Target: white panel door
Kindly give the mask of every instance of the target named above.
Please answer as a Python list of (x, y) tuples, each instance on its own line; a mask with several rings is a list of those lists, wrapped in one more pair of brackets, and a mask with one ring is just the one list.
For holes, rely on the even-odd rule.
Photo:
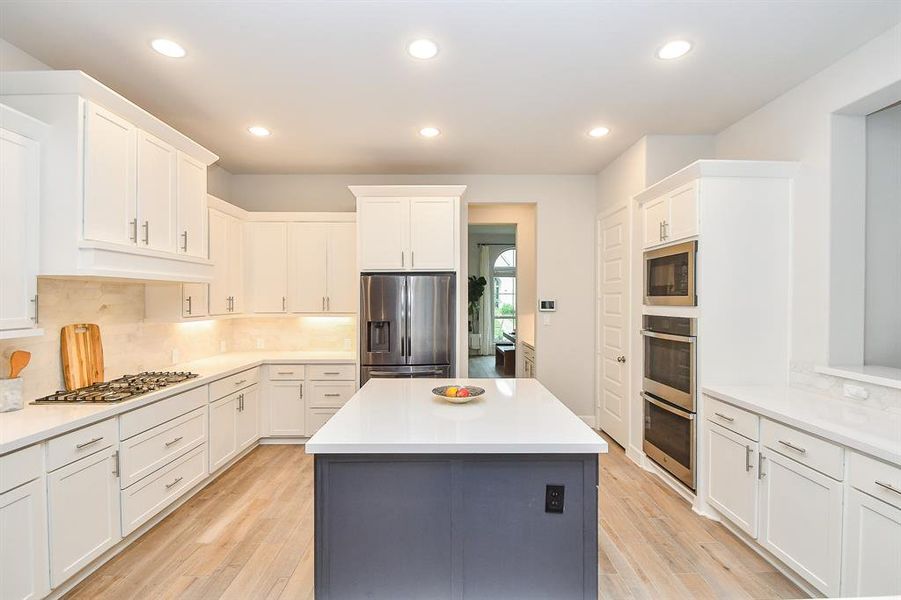
[(303, 382), (293, 381), (272, 381), (269, 385), (269, 397), (267, 398), (269, 405), (270, 435), (275, 436), (304, 436), (306, 432), (305, 425), (305, 403), (303, 395)]
[(213, 264), (213, 278), (209, 288), (209, 314), (214, 315), (228, 314), (230, 308), (229, 267), (228, 236), (229, 216), (215, 210), (209, 209), (209, 257)]
[(137, 151), (137, 211), (139, 238), (139, 247), (175, 253), (176, 204), (177, 188), (176, 184), (177, 156), (176, 150), (170, 145), (139, 129)]
[(237, 413), (236, 431), (237, 437), (237, 449), (240, 451), (248, 447), (257, 441), (260, 437), (260, 401), (258, 385), (253, 385), (239, 393), (239, 405)]
[(642, 244), (644, 248), (651, 246), (657, 245), (663, 242), (663, 225), (668, 217), (668, 207), (667, 198), (665, 196), (649, 201), (643, 204), (641, 209), (643, 221), (643, 235)]
[(187, 283), (182, 285), (182, 317), (203, 317), (209, 314), (208, 298), (209, 290), (209, 284), (193, 283)]
[(288, 260), (289, 308), (291, 312), (325, 312), (328, 294), (327, 285), (327, 256), (329, 225), (321, 223), (293, 223), (289, 225), (288, 242)]
[(287, 258), (288, 254), (287, 237), (288, 223), (253, 222), (246, 225), (247, 243), (247, 297), (249, 302), (248, 311), (259, 313), (281, 313), (287, 310), (288, 287), (287, 283), (288, 269)]
[(86, 105), (84, 152), (84, 235), (85, 239), (133, 245), (137, 243), (136, 186), (136, 128), (128, 122), (89, 101)]
[(39, 173), (40, 155), (38, 142), (5, 129), (0, 129), (0, 220), (0, 330), (31, 328), (35, 326), (36, 308), (35, 304), (38, 261), (38, 235)]
[(848, 488), (845, 510), (844, 549), (842, 584), (842, 596), (849, 597), (884, 596), (901, 596), (901, 510), (853, 488)]
[(828, 596), (838, 596), (841, 566), (842, 510), (843, 484), (794, 461), (769, 450), (762, 450), (763, 458), (760, 498), (761, 506), (758, 541), (766, 548), (824, 594)]
[(240, 313), (244, 311), (245, 297), (244, 247), (245, 249), (244, 223), (238, 219), (228, 216), (227, 252), (227, 263), (229, 294), (233, 299), (231, 313)]
[(0, 495), (0, 580), (0, 598), (7, 600), (36, 600), (44, 597), (49, 591), (48, 543), (47, 536), (47, 510), (44, 479), (38, 479)]
[(327, 310), (334, 313), (356, 313), (359, 305), (359, 274), (356, 263), (356, 225), (352, 223), (328, 224), (327, 267)]
[(58, 469), (47, 475), (49, 516), (50, 562), (51, 585), (55, 588), (115, 544), (121, 539), (120, 518), (120, 489), (117, 468), (117, 450), (114, 446)]
[(629, 217), (627, 208), (623, 208), (598, 221), (597, 237), (598, 241), (597, 311), (596, 360), (596, 411), (599, 428), (606, 432), (619, 444), (626, 448), (628, 441), (629, 397), (629, 382), (627, 362), (629, 338), (628, 333), (629, 313)]
[(360, 198), (358, 202), (359, 253), (360, 257), (359, 267), (362, 271), (379, 270), (390, 270), (395, 271), (407, 269), (410, 265), (408, 251), (410, 228), (409, 198)]
[(414, 198), (410, 199), (410, 245), (409, 268), (416, 270), (454, 270), (456, 263), (456, 237), (457, 223), (454, 198)]
[(708, 502), (738, 527), (747, 533), (753, 538), (757, 538), (758, 510), (758, 485), (757, 462), (758, 444), (714, 423), (707, 423), (708, 476)]
[(663, 231), (664, 239), (667, 243), (694, 236), (698, 234), (698, 195), (697, 182), (693, 182), (676, 189), (668, 194), (669, 212)]
[(208, 246), (206, 234), (207, 208), (207, 169), (204, 164), (179, 151), (177, 155), (177, 208), (176, 223), (177, 251), (185, 255), (203, 258), (208, 256)]
[(237, 413), (239, 405), (237, 398), (237, 394), (233, 394), (210, 404), (209, 413), (210, 425), (209, 423), (210, 474), (226, 464), (237, 454)]

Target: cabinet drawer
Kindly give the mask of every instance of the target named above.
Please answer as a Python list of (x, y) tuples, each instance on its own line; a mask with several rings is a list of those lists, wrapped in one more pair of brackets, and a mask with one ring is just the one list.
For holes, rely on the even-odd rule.
[(312, 407), (333, 408), (338, 408), (344, 405), (347, 401), (355, 392), (355, 385), (353, 382), (335, 381), (312, 381), (308, 387), (308, 406)]
[(356, 369), (354, 365), (350, 364), (342, 365), (311, 365), (307, 366), (307, 378), (313, 380), (343, 380), (354, 381)]
[(122, 489), (126, 488), (165, 465), (191, 448), (207, 440), (207, 406), (205, 405), (187, 414), (163, 424), (121, 443), (121, 477), (120, 482)]
[(868, 494), (897, 507), (901, 508), (901, 468), (896, 467), (861, 454), (850, 452), (849, 459), (849, 481), (852, 486)]
[(527, 345), (523, 344), (522, 343), (521, 347), (524, 359), (525, 360), (533, 361), (534, 363), (535, 357), (535, 350)]
[(778, 423), (762, 418), (761, 427), (761, 441), (764, 445), (781, 454), (808, 466), (832, 478), (840, 481), (844, 479), (844, 451), (842, 447), (808, 434)]
[(215, 401), (233, 392), (250, 386), (259, 381), (260, 371), (259, 367), (255, 367), (235, 374), (211, 383), (210, 386), (210, 401)]
[(111, 418), (50, 440), (47, 444), (47, 470), (52, 471), (117, 443), (118, 439), (117, 418)]
[(336, 413), (338, 409), (334, 408), (307, 408), (305, 422), (307, 436), (311, 436), (329, 420)]
[(153, 474), (127, 489), (122, 491), (122, 516), (123, 536), (129, 534), (162, 510), (208, 475), (206, 446), (202, 445)]
[(305, 377), (305, 365), (270, 365), (268, 368), (268, 376), (269, 380), (303, 380)]
[(755, 414), (720, 401), (710, 396), (705, 395), (705, 415), (707, 419), (754, 441), (759, 441), (759, 429), (760, 417)]
[(42, 444), (37, 444), (0, 457), (0, 494), (40, 477), (43, 473)]
[(208, 390), (206, 385), (170, 397), (133, 411), (121, 415), (119, 419), (120, 438), (124, 440), (151, 429), (203, 406), (208, 403)]

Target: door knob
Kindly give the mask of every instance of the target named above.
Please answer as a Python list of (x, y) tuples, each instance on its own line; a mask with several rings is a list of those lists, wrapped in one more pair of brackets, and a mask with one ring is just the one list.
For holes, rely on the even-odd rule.
[(626, 361), (626, 357), (624, 356), (619, 356), (615, 359), (620, 363), (625, 363)]

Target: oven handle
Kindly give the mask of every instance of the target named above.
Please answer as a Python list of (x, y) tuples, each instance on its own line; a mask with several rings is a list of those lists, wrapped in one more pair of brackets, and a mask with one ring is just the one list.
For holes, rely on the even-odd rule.
[(696, 343), (696, 337), (690, 336), (684, 336), (669, 334), (655, 332), (643, 329), (640, 331), (641, 335), (661, 339), (673, 341), (684, 342), (692, 344)]
[(639, 393), (644, 399), (658, 407), (671, 413), (689, 420), (694, 421), (696, 414), (688, 412), (669, 405), (643, 392)]

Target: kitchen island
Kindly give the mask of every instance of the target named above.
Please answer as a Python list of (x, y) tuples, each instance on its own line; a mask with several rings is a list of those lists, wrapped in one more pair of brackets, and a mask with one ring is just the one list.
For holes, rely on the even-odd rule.
[[(584, 599), (597, 597), (597, 508), (598, 454), (607, 452), (607, 443), (535, 379), (372, 379), (306, 443), (306, 451), (315, 455), (315, 586), (317, 599), (384, 598)], [(432, 387), (454, 383), (484, 387), (486, 394), (466, 404), (452, 404), (431, 394)]]

